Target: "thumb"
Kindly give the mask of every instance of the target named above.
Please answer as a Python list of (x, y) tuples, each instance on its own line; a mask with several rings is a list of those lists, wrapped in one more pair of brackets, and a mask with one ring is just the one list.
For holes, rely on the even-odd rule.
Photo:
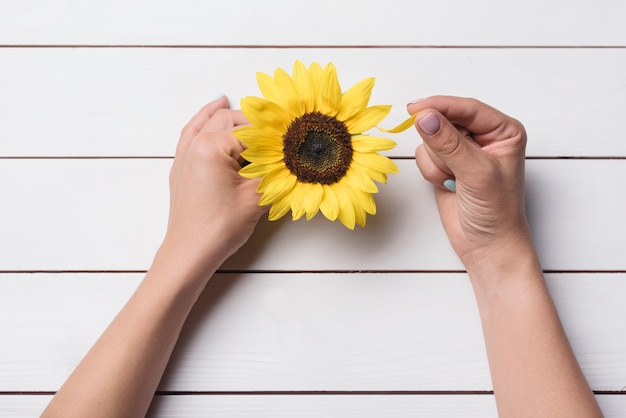
[(431, 109), (425, 109), (416, 116), (416, 128), (426, 144), (435, 155), (456, 177), (463, 176), (470, 173), (480, 165), (483, 156), (479, 146), (471, 138), (466, 129), (460, 129), (455, 126), (444, 116), (438, 111)]

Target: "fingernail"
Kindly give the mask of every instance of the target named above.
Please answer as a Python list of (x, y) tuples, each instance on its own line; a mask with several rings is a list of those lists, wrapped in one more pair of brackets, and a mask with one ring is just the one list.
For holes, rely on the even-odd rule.
[(417, 98), (419, 99), (415, 99), (409, 102), (408, 105), (413, 104), (414, 104), (424, 101), (424, 99), (422, 98)]
[(225, 96), (225, 94), (220, 94), (216, 96), (210, 101), (217, 101)]
[(429, 112), (426, 116), (422, 117), (418, 122), (419, 126), (426, 134), (430, 135), (434, 135), (440, 130), (441, 124), (437, 116), (433, 112)]
[(443, 182), (443, 186), (447, 189), (452, 192), (456, 192), (456, 184), (455, 180), (449, 179), (448, 179)]

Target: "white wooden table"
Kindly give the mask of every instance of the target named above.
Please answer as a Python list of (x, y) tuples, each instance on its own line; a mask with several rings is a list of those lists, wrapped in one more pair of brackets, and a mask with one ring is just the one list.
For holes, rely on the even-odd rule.
[[(343, 89), (366, 77), (377, 77), (371, 104), (394, 104), (387, 127), (405, 118), (405, 103), (415, 98), (441, 94), (476, 97), (523, 121), (529, 134), (527, 170), (528, 215), (550, 288), (579, 361), (607, 417), (626, 417), (626, 187), (626, 138), (624, 116), (626, 97), (626, 3), (620, 0), (589, 2), (566, 0), (497, 1), (345, 0), (129, 1), (87, 2), (7, 1), (0, 2), (0, 417), (36, 417), (141, 280), (163, 235), (167, 214), (167, 176), (180, 129), (200, 106), (224, 92), (237, 108), (240, 97), (259, 94), (254, 72), (293, 67), (293, 61), (335, 63)], [(389, 154), (401, 168), (376, 197), (379, 213), (353, 232), (326, 220), (261, 222), (253, 238), (210, 283), (189, 320), (157, 395), (149, 416), (290, 417), (496, 417), (479, 319), (470, 285), (440, 226), (430, 186), (421, 178), (411, 157), (419, 139), (413, 130), (394, 136), (400, 145)]]

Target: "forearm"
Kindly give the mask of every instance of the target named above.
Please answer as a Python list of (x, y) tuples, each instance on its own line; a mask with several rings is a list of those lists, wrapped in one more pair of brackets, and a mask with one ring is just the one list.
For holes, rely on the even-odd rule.
[(602, 415), (574, 356), (545, 283), (542, 272), (531, 243), (496, 252), (478, 263), (470, 263), (468, 270), (475, 293), (480, 313), (499, 415), (504, 418), (515, 417), (598, 417)]
[(188, 264), (182, 263), (178, 267), (174, 257), (162, 248), (159, 252), (151, 269), (130, 299), (92, 348), (59, 391), (44, 413), (43, 417), (112, 417), (137, 417), (145, 415), (170, 357), (186, 318), (209, 278), (222, 260), (218, 260), (206, 269), (188, 268)]

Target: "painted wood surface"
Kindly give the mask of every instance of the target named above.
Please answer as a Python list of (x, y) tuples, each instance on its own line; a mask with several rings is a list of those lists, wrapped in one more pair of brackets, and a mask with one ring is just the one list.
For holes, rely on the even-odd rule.
[[(405, 49), (251, 48), (237, 49), (105, 48), (61, 49), (0, 48), (0, 138), (0, 156), (172, 156), (181, 128), (200, 107), (218, 94), (228, 94), (235, 109), (241, 97), (259, 94), (255, 74), (258, 70), (270, 74), (279, 66), (291, 72), (295, 60), (335, 64), (344, 90), (368, 76), (377, 79), (370, 103), (393, 105), (392, 112), (382, 125), (390, 128), (407, 117), (405, 104), (416, 98), (439, 94), (475, 97), (523, 121), (529, 134), (528, 155), (532, 157), (626, 157), (626, 143), (621, 123), (626, 86), (626, 49), (469, 49), (447, 48)], [(415, 130), (392, 136), (399, 144), (389, 155), (411, 157), (418, 142)]]
[[(35, 417), (141, 280), (164, 233), (168, 201), (167, 176), (180, 129), (199, 107), (221, 93), (228, 94), (235, 109), (241, 96), (259, 95), (254, 72), (290, 68), (295, 60), (335, 63), (344, 90), (365, 77), (377, 77), (371, 103), (394, 105), (385, 127), (405, 119), (405, 104), (415, 98), (441, 94), (476, 97), (521, 120), (528, 130), (527, 206), (533, 233), (551, 292), (579, 360), (607, 418), (626, 417), (626, 330), (624, 325), (626, 285), (626, 198), (622, 180), (626, 175), (626, 137), (622, 125), (626, 80), (626, 3), (619, 0), (589, 2), (565, 0), (389, 1), (320, 0), (315, 2), (276, 0), (238, 0), (219, 2), (146, 0), (93, 2), (31, 0), (0, 3), (0, 417)], [(378, 214), (353, 232), (319, 217), (311, 222), (261, 221), (253, 238), (212, 280), (188, 322), (149, 415), (153, 417), (219, 416), (300, 417), (367, 416), (496, 417), (480, 326), (471, 289), (439, 223), (431, 191), (411, 160), (418, 138), (413, 130), (393, 136), (399, 145), (389, 153), (402, 169), (377, 194)]]
[[(386, 392), (401, 391), (491, 391), (491, 387), (479, 318), (470, 284), (464, 273), (243, 273), (218, 275), (212, 279), (191, 315), (159, 389), (168, 392), (366, 391)], [(4, 341), (0, 349), (0, 392), (49, 392), (57, 389), (131, 294), (143, 275), (136, 273), (56, 273), (24, 274), (0, 274), (0, 288), (4, 301), (0, 309)], [(548, 284), (575, 351), (593, 389), (597, 391), (620, 391), (626, 375), (626, 326), (623, 321), (606, 319), (620, 317), (626, 282), (625, 274), (571, 273), (552, 273), (547, 276)]]
[[(362, 416), (487, 416), (496, 416), (492, 398), (488, 395), (411, 395), (416, 390), (490, 391), (479, 321), (465, 274), (225, 274), (214, 277), (191, 316), (160, 390), (218, 392), (211, 395), (159, 395), (150, 416)], [(135, 288), (142, 274), (0, 274), (0, 289), (5, 301), (0, 308), (4, 342), (0, 347), (0, 393), (8, 389), (23, 392), (48, 391), (56, 389)], [(606, 321), (620, 316), (626, 278), (623, 274), (586, 274), (548, 274), (547, 281), (578, 357), (594, 390), (619, 391), (626, 371), (623, 321)], [(47, 396), (0, 395), (0, 417), (34, 417), (46, 405)], [(626, 396), (598, 395), (606, 417), (622, 417)], [(366, 391), (357, 396), (310, 394), (302, 397), (297, 391)], [(253, 395), (219, 395), (219, 391), (259, 391)], [(284, 394), (261, 395), (269, 390)]]
[[(0, 225), (3, 235), (0, 245), (0, 270), (34, 271), (63, 270), (146, 270), (164, 233), (167, 220), (168, 198), (167, 177), (171, 163), (169, 159), (12, 159), (0, 161), (0, 178), (15, 180), (0, 182), (0, 194), (7, 199), (1, 209)], [(230, 270), (458, 270), (463, 268), (450, 247), (439, 221), (432, 194), (432, 186), (423, 180), (413, 160), (397, 160), (400, 174), (392, 175), (376, 196), (378, 214), (369, 217), (367, 226), (350, 231), (337, 222), (332, 223), (319, 216), (310, 221), (300, 220), (294, 223), (289, 216), (275, 222), (262, 220), (255, 234), (242, 250), (226, 262), (223, 268)], [(626, 160), (532, 160), (527, 163), (527, 204), (531, 225), (544, 268), (548, 270), (590, 270), (599, 271), (626, 270), (624, 231), (626, 227), (626, 200), (622, 193), (616, 193), (614, 180), (626, 177)]]
[[(182, 396), (157, 396), (147, 417), (172, 418), (213, 416), (231, 418), (247, 418), (251, 416), (265, 418), (314, 418), (325, 417), (334, 418), (357, 417), (373, 418), (378, 417), (401, 418), (411, 417), (448, 418), (496, 418), (493, 395), (464, 395), (460, 396), (446, 395), (341, 395), (324, 396), (280, 395), (263, 396), (255, 395), (202, 395)], [(50, 400), (50, 396), (42, 395), (37, 396), (27, 395), (25, 396), (7, 396), (0, 399), (0, 416), (10, 418), (26, 418), (36, 416)], [(621, 418), (626, 407), (626, 397), (599, 395), (598, 401), (606, 418)]]
[(112, 0), (105, 3), (62, 1), (51, 3), (44, 0), (33, 0), (21, 2), (4, 2), (0, 15), (0, 42), (12, 44), (135, 45), (564, 45), (585, 46), (626, 44), (626, 34), (623, 30), (623, 17), (626, 13), (626, 4), (619, 0), (602, 0), (595, 2), (576, 0), (517, 0), (504, 2), (496, 0), (461, 1), (389, 0), (383, 2), (374, 0), (351, 1), (319, 0), (314, 2), (283, 0), (242, 0), (204, 3), (193, 0), (183, 0), (173, 3), (166, 0)]

